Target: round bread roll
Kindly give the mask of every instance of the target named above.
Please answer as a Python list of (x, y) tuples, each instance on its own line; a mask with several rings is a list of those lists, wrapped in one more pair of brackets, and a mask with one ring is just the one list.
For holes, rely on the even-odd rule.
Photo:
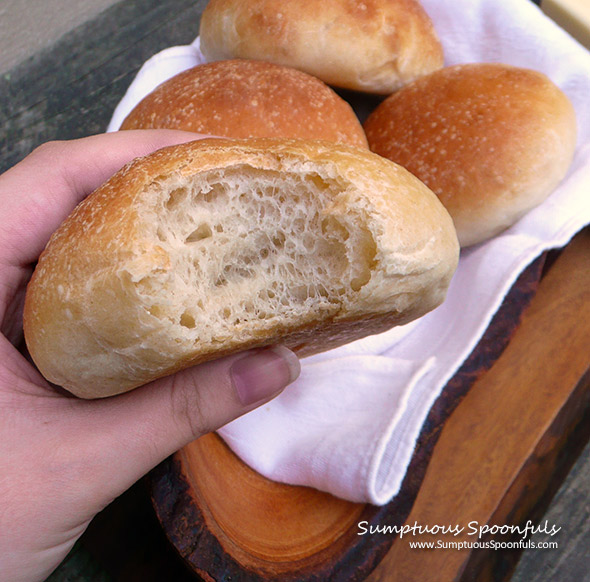
[(320, 2), (305, 0), (210, 0), (203, 13), (200, 26), (201, 50), (208, 60), (219, 60), (233, 58), (257, 59), (290, 66), (311, 74), (334, 86), (376, 94), (388, 94), (408, 82), (443, 66), (443, 50), (430, 19), (418, 0), (324, 0)]
[(248, 348), (281, 343), (306, 356), (417, 318), (442, 302), (458, 260), (458, 243), (450, 217), (435, 195), (406, 170), (366, 150), (326, 142), (262, 138), (247, 140), (207, 139), (164, 149), (132, 162), (80, 204), (58, 229), (43, 252), (27, 290), (24, 315), (25, 340), (33, 360), (46, 378), (85, 399), (114, 395), (192, 365)]
[(141, 101), (123, 122), (121, 129), (142, 129), (157, 128), (178, 129), (219, 136), (240, 138), (259, 137), (277, 137), (326, 140), (367, 148), (367, 141), (362, 127), (351, 106), (319, 79), (295, 69), (265, 62), (236, 59), (200, 65), (183, 72), (163, 83)]
[(489, 239), (513, 224), (528, 211), (542, 202), (556, 187), (564, 177), (571, 163), (576, 145), (576, 122), (574, 109), (566, 95), (544, 75), (534, 71), (501, 64), (479, 64), (456, 65), (440, 70), (405, 87), (382, 102), (364, 123), (371, 150), (407, 168), (437, 194), (453, 218), (461, 245), (467, 246)]

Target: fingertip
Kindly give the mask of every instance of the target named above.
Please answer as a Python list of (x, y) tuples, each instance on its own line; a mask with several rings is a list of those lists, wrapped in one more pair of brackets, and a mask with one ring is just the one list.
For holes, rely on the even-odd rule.
[(261, 403), (269, 400), (278, 394), (298, 377), (300, 373), (300, 363), (296, 355), (289, 349), (281, 345), (277, 345), (261, 350), (254, 350), (245, 354), (243, 358), (237, 360), (230, 366), (230, 374), (233, 386), (240, 402), (245, 406)]

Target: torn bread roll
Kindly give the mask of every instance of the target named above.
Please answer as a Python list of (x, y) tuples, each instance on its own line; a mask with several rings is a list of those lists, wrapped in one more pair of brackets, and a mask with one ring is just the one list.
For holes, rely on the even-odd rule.
[(277, 137), (326, 140), (361, 147), (368, 147), (364, 131), (351, 106), (319, 79), (295, 69), (266, 62), (234, 59), (200, 65), (180, 73), (163, 83), (141, 101), (124, 120), (121, 129), (141, 129), (158, 128), (177, 129), (218, 136), (239, 138), (260, 137)]
[(236, 58), (257, 59), (290, 66), (312, 74), (330, 85), (375, 94), (388, 94), (412, 80), (443, 67), (443, 50), (430, 19), (418, 0), (326, 0), (314, 3), (307, 0), (248, 0), (210, 0), (202, 15), (200, 26), (200, 48), (209, 61)]
[(81, 203), (54, 234), (39, 261), (27, 291), (24, 318), (25, 339), (32, 358), (45, 378), (86, 399), (114, 395), (186, 367), (248, 348), (283, 343), (303, 356), (319, 352), (418, 318), (442, 302), (458, 261), (458, 243), (451, 219), (435, 195), (406, 170), (366, 150), (324, 142), (262, 138), (247, 140), (208, 139), (167, 148), (132, 162)]
[(371, 150), (407, 168), (437, 194), (453, 218), (461, 245), (468, 246), (489, 239), (509, 227), (530, 210), (545, 200), (564, 178), (572, 161), (576, 144), (576, 119), (573, 107), (566, 95), (545, 75), (535, 71), (502, 64), (473, 63), (445, 68), (406, 86), (382, 102), (364, 124)]

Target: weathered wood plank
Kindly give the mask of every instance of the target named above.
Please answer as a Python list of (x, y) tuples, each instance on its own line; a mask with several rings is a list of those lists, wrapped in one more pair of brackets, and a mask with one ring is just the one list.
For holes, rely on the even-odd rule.
[(590, 580), (590, 497), (589, 493), (590, 473), (590, 446), (587, 446), (565, 480), (542, 519), (563, 529), (556, 535), (538, 534), (532, 539), (537, 542), (546, 542), (557, 541), (559, 548), (531, 549), (524, 552), (510, 582), (545, 582), (549, 580), (559, 582), (586, 582)]
[(136, 72), (146, 59), (165, 47), (190, 43), (198, 34), (200, 15), (205, 5), (206, 0), (169, 0), (164, 3), (154, 0), (143, 0), (135, 2), (124, 1), (107, 10), (96, 19), (81, 26), (65, 36), (49, 51), (32, 57), (0, 78), (0, 172), (15, 164), (39, 144), (52, 139), (71, 139), (104, 131), (114, 108), (124, 93)]

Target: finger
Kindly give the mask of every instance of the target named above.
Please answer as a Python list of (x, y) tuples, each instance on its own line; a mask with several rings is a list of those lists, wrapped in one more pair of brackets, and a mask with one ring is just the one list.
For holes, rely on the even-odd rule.
[(85, 439), (87, 450), (92, 451), (92, 469), (86, 473), (92, 476), (90, 483), (83, 485), (91, 491), (99, 485), (98, 495), (103, 495), (105, 504), (118, 495), (168, 456), (200, 436), (216, 429), (272, 399), (300, 374), (299, 359), (286, 347), (276, 346), (271, 348), (253, 350), (194, 367), (122, 395), (99, 401), (82, 401), (86, 426), (78, 431), (77, 440)]
[(10, 264), (21, 265), (33, 262), (45, 246), (50, 236), (79, 202), (132, 159), (148, 154), (163, 147), (205, 137), (197, 134), (172, 130), (135, 130), (96, 135), (71, 141), (49, 142), (39, 147), (23, 160), (0, 177), (0, 253), (5, 259), (10, 257)]

